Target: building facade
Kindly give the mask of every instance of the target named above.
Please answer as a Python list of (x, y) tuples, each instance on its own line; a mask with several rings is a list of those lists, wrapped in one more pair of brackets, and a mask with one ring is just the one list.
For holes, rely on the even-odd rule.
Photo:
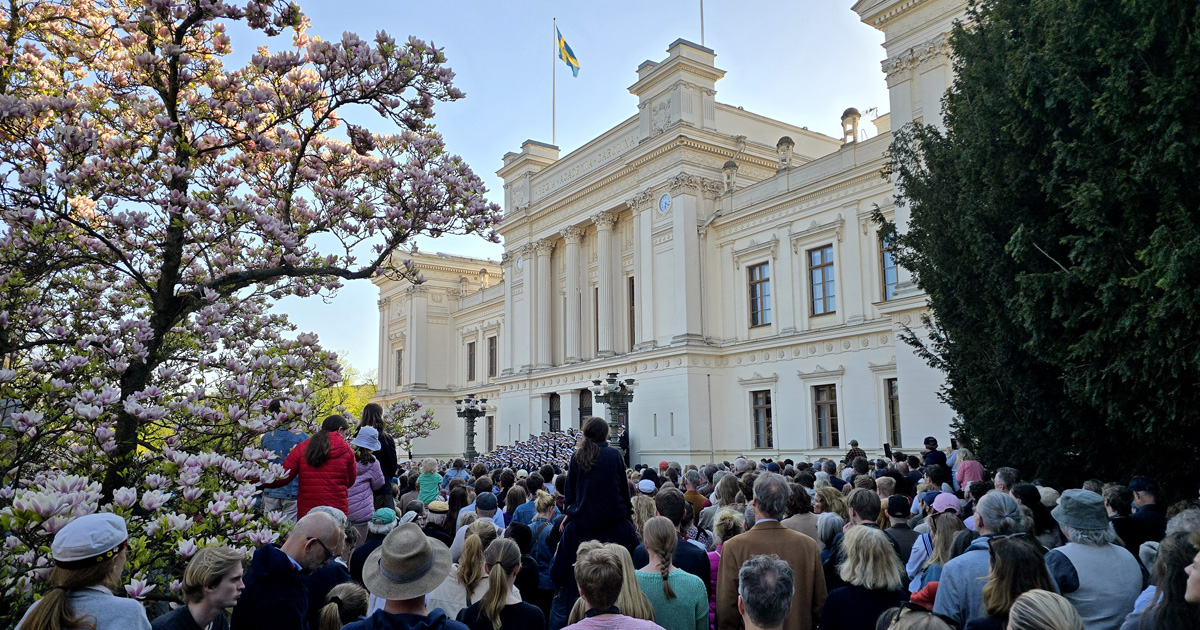
[(873, 453), (888, 445), (916, 452), (928, 434), (947, 444), (952, 413), (936, 396), (944, 380), (896, 336), (907, 330), (921, 338), (928, 303), (880, 241), (871, 215), (876, 211), (904, 226), (908, 216), (893, 204), (893, 185), (880, 176), (893, 128), (915, 121), (940, 123), (940, 98), (953, 79), (945, 36), (966, 7), (964, 0), (862, 0), (853, 7), (866, 23), (884, 32), (891, 112), (870, 120), (875, 132), (865, 140), (861, 114), (849, 108), (843, 116), (844, 137), (833, 138), (720, 103), (715, 86), (723, 76), (713, 51), (682, 39), (671, 44), (663, 61), (642, 63), (630, 91), (639, 98), (638, 112), (579, 149), (560, 157), (558, 148), (531, 140), (502, 158), (505, 254), (500, 262), (413, 251), (408, 255), (427, 281), (419, 286), (380, 279), (380, 402), (413, 396), (432, 406), (442, 428), (414, 445), (414, 454), (447, 457), (465, 452), (465, 427), (454, 415), (454, 401), (470, 393), (489, 400), (489, 412), (476, 426), (475, 446), (481, 453), (539, 432), (579, 425), (579, 418), (606, 413), (586, 388), (612, 371), (639, 383), (627, 419), (635, 461), (730, 459), (738, 455), (808, 458), (843, 455), (851, 438)]

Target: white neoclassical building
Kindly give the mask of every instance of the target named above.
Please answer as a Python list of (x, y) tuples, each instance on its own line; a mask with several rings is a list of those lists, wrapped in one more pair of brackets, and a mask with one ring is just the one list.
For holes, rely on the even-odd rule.
[(936, 396), (944, 380), (896, 336), (908, 328), (920, 336), (928, 302), (881, 245), (871, 214), (876, 209), (904, 225), (907, 217), (893, 207), (893, 186), (880, 175), (893, 128), (917, 121), (940, 123), (940, 98), (952, 79), (946, 35), (964, 10), (965, 0), (860, 0), (854, 7), (866, 24), (884, 31), (891, 112), (872, 119), (875, 134), (863, 141), (858, 111), (846, 110), (843, 138), (833, 138), (721, 103), (716, 87), (723, 75), (713, 51), (682, 39), (670, 44), (665, 60), (643, 62), (630, 89), (640, 102), (633, 115), (570, 154), (532, 139), (505, 157), (498, 173), (504, 180), (503, 260), (494, 261), (412, 251), (410, 256), (427, 281), (419, 286), (377, 279), (380, 293), (379, 402), (414, 396), (432, 407), (442, 428), (414, 445), (414, 454), (447, 457), (465, 451), (465, 424), (455, 416), (454, 401), (469, 394), (488, 399), (489, 413), (476, 427), (475, 446), (481, 453), (546, 430), (577, 426), (581, 417), (605, 414), (586, 388), (612, 371), (639, 384), (627, 418), (635, 461), (706, 461), (746, 454), (761, 457), (842, 455), (854, 438), (869, 452), (882, 452), (884, 443), (915, 452), (928, 434), (947, 444), (952, 413)]

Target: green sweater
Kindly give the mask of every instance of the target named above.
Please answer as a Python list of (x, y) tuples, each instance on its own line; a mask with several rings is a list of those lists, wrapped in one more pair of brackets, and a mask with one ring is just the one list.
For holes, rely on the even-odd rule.
[(709, 630), (709, 605), (706, 587), (701, 579), (676, 567), (669, 574), (668, 581), (676, 596), (668, 600), (663, 591), (663, 581), (660, 573), (638, 570), (636, 574), (639, 586), (647, 597), (655, 613), (656, 623), (666, 630)]
[(433, 501), (437, 499), (439, 486), (443, 477), (436, 473), (423, 473), (416, 478), (420, 486), (419, 499), (427, 506)]

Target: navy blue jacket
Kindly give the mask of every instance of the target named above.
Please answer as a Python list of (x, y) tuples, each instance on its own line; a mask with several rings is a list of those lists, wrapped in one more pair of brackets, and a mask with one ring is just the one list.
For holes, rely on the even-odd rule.
[(469, 630), (466, 625), (448, 618), (442, 609), (436, 608), (425, 616), (409, 614), (392, 614), (379, 610), (365, 620), (359, 621), (343, 626), (343, 630)]
[(243, 578), (245, 588), (233, 610), (231, 630), (257, 630), (263, 628), (284, 628), (306, 630), (310, 627), (307, 618), (309, 597), (299, 572), (285, 553), (273, 545), (264, 545), (254, 553), (249, 570)]

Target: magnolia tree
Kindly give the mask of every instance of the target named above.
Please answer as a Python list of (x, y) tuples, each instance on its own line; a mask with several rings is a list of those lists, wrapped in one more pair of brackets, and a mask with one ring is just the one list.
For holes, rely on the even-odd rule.
[[(344, 281), (386, 274), (420, 280), (396, 249), (417, 234), (477, 234), (494, 240), (500, 209), (484, 200), (482, 183), (431, 127), (434, 103), (462, 98), (441, 50), (414, 38), (400, 43), (382, 32), (369, 41), (348, 33), (335, 42), (308, 36), (308, 21), (296, 5), (278, 1), (162, 0), (13, 0), (0, 10), (0, 212), (0, 398), (6, 410), (0, 445), (0, 525), (7, 534), (0, 555), (1, 626), (10, 623), (46, 585), (49, 538), (71, 518), (99, 510), (114, 510), (131, 524), (131, 595), (150, 599), (174, 597), (183, 564), (197, 547), (215, 541), (245, 548), (275, 539), (282, 532), (279, 515), (255, 512), (255, 487), (281, 474), (257, 446), (261, 434), (285, 422), (311, 421), (307, 400), (313, 391), (341, 380), (337, 358), (268, 309), (281, 296), (329, 296)], [(233, 47), (225, 29), (233, 21), (274, 37), (290, 30), (277, 52), (261, 47), (244, 68), (224, 67)], [(389, 408), (389, 422), (403, 445), (436, 425), (410, 401)], [(340, 121), (348, 108), (360, 119), (375, 114), (386, 135)], [(273, 397), (288, 401), (274, 416), (265, 408)]]

